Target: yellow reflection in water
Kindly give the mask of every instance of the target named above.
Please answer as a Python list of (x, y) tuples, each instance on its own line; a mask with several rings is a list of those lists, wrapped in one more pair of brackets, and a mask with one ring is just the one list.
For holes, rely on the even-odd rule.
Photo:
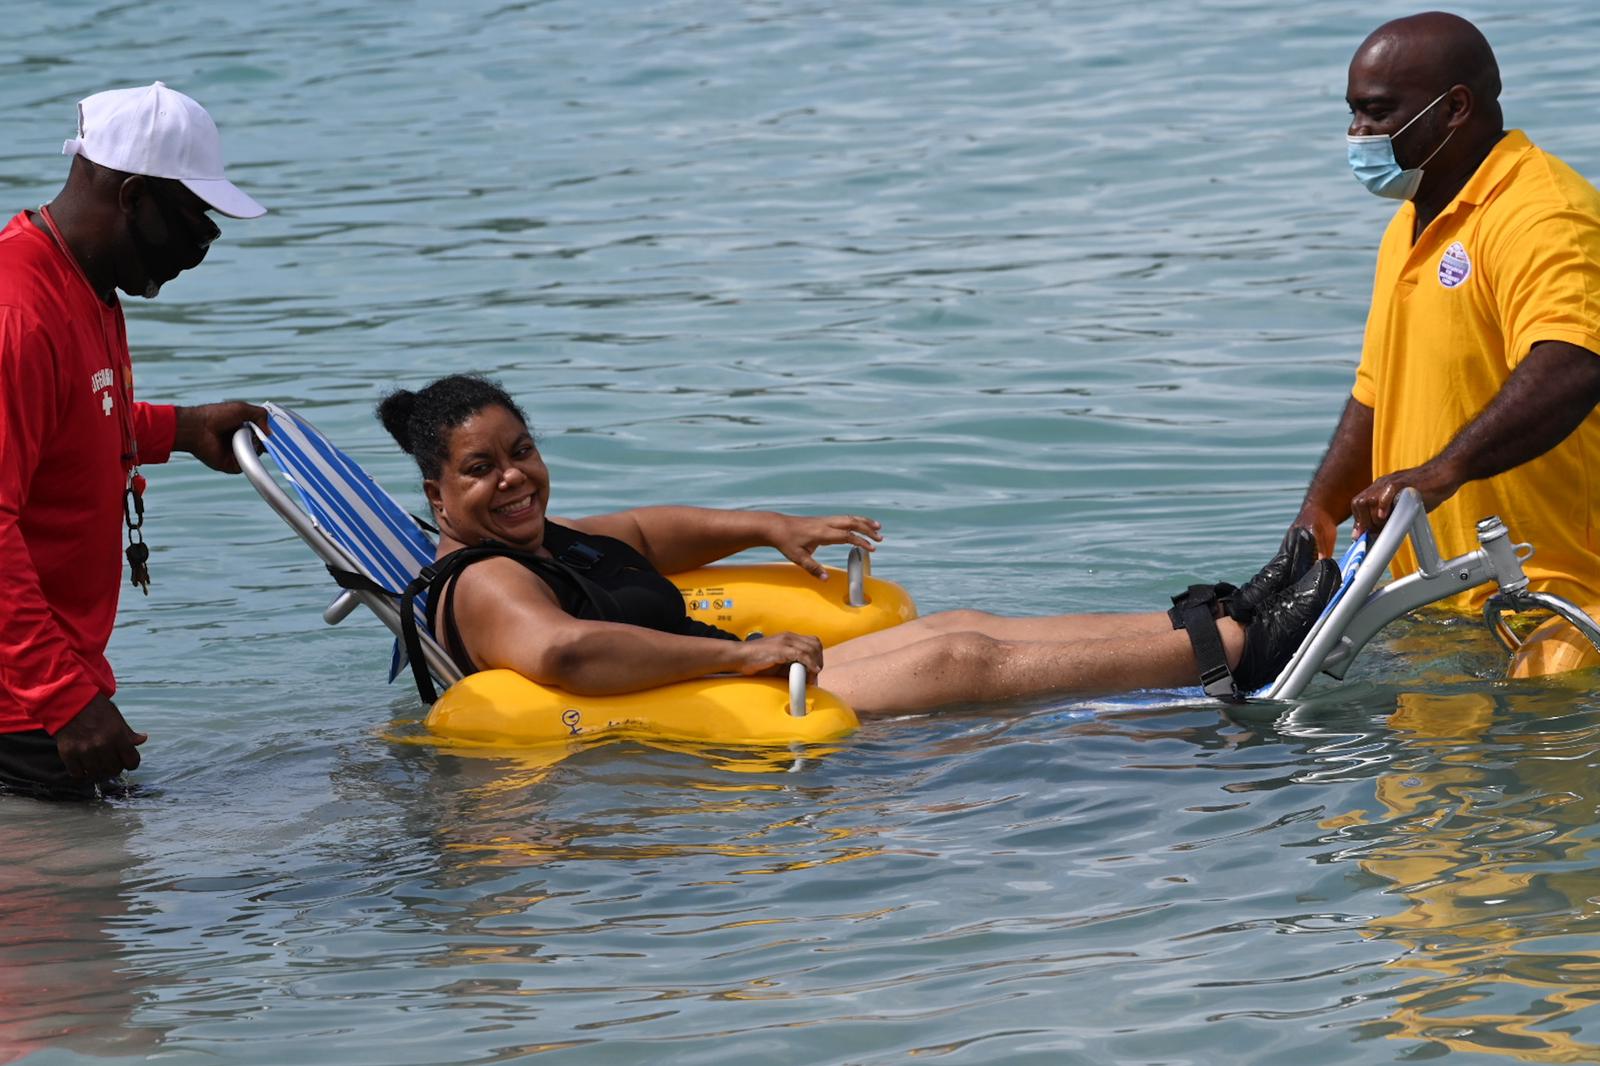
[[(882, 854), (882, 848), (858, 839), (875, 834), (870, 825), (823, 825), (836, 810), (818, 807), (799, 817), (783, 794), (807, 781), (803, 772), (839, 749), (837, 745), (727, 748), (672, 741), (632, 740), (631, 745), (698, 757), (713, 771), (737, 774), (731, 778), (694, 775), (671, 778), (683, 801), (631, 809), (622, 821), (555, 821), (549, 817), (539, 789), (561, 762), (584, 750), (616, 742), (606, 739), (577, 742), (557, 748), (509, 749), (447, 743), (432, 746), (484, 769), (476, 780), (448, 793), (448, 804), (435, 811), (434, 832), (440, 847), (454, 858), (457, 874), (473, 867), (529, 866), (571, 860), (629, 861), (704, 856), (765, 861), (721, 871), (705, 883), (833, 865)], [(690, 841), (661, 839), (661, 831), (682, 825), (704, 825), (708, 822), (741, 828), (718, 838), (713, 830)], [(770, 806), (773, 818), (761, 817)], [(546, 788), (565, 787), (558, 780)]]
[(799, 771), (809, 762), (840, 751), (838, 744), (728, 745), (617, 734), (585, 737), (559, 743), (522, 747), (507, 747), (470, 741), (388, 732), (383, 738), (393, 743), (430, 748), (464, 758), (489, 759), (505, 764), (508, 774), (499, 785), (506, 790), (519, 790), (543, 778), (548, 770), (574, 755), (611, 744), (629, 743), (662, 751), (686, 754), (708, 761), (714, 769), (737, 773), (762, 774)]
[(1600, 1062), (1600, 1043), (1583, 1040), (1583, 1030), (1600, 1021), (1583, 1013), (1600, 999), (1600, 946), (1584, 947), (1584, 938), (1600, 927), (1600, 868), (1594, 863), (1593, 822), (1600, 798), (1595, 766), (1600, 737), (1594, 729), (1505, 730), (1505, 704), (1482, 692), (1450, 695), (1403, 694), (1390, 721), (1407, 756), (1377, 782), (1378, 815), (1355, 812), (1325, 823), (1329, 829), (1365, 824), (1387, 830), (1358, 860), (1364, 869), (1391, 882), (1406, 906), (1397, 913), (1370, 921), (1370, 933), (1406, 946), (1391, 968), (1415, 973), (1395, 994), (1392, 1036), (1429, 1041), (1457, 1051), (1496, 1054), (1526, 1062)]

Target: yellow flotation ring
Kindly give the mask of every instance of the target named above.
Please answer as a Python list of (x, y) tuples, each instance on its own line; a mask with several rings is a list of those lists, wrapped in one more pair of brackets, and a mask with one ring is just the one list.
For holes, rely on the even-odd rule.
[(424, 723), (433, 734), (454, 740), (501, 746), (533, 746), (587, 739), (636, 737), (714, 743), (757, 744), (809, 744), (833, 740), (853, 732), (859, 724), (853, 710), (835, 696), (815, 686), (806, 690), (804, 716), (791, 716), (789, 685), (775, 678), (722, 677), (675, 683), (642, 692), (608, 696), (578, 696), (535, 683), (511, 670), (487, 670), (470, 675), (451, 686), (432, 707)]
[(683, 594), (689, 617), (722, 628), (744, 639), (756, 633), (769, 634), (786, 630), (819, 637), (826, 647), (917, 618), (917, 610), (911, 597), (900, 585), (866, 575), (864, 579), (865, 603), (859, 607), (849, 604), (849, 581), (844, 570), (829, 566), (830, 579), (822, 582), (791, 563), (717, 565), (668, 576)]
[[(816, 687), (805, 690), (805, 715), (792, 715), (789, 686), (775, 678), (716, 677), (676, 683), (641, 692), (610, 696), (578, 696), (540, 685), (510, 670), (476, 672), (454, 684), (435, 702), (424, 724), (436, 736), (468, 744), (523, 747), (622, 737), (718, 744), (811, 744), (833, 740), (853, 732), (859, 723), (852, 709), (834, 695)], [(852, 606), (848, 572), (830, 567), (830, 579), (823, 583), (792, 564), (716, 565), (668, 577), (682, 591), (689, 616), (747, 638), (753, 634), (790, 631), (818, 636), (828, 646), (916, 618), (915, 603), (901, 586), (863, 574), (856, 580), (862, 605)]]

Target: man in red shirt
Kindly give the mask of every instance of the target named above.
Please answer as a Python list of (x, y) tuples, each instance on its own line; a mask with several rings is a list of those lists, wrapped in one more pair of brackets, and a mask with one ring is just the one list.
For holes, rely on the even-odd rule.
[(143, 508), (140, 464), (163, 463), (174, 450), (188, 451), (215, 469), (237, 473), (229, 439), (247, 421), (265, 426), (264, 410), (239, 402), (183, 407), (135, 403), (124, 319), (115, 290), (151, 299), (174, 276), (199, 264), (219, 232), (208, 211), (246, 219), (266, 210), (224, 178), (219, 135), (209, 115), (195, 101), (157, 82), (151, 86), (100, 93), (79, 102), (78, 134), (62, 150), (73, 157), (66, 185), (51, 203), (19, 214), (0, 232), (0, 558), (0, 785), (51, 796), (93, 798), (100, 785), (137, 766), (145, 735), (131, 730), (112, 701), (116, 681), (105, 656), (121, 587), (124, 541), (134, 583), (147, 587), (146, 552), (138, 528)]

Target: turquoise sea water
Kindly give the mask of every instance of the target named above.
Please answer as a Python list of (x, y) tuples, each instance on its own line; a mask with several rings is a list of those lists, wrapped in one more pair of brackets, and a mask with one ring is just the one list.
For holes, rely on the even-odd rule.
[[(204, 268), (128, 314), (145, 399), (276, 398), (305, 412), (408, 500), (415, 476), (369, 416), (382, 390), (460, 368), (499, 374), (540, 422), (560, 514), (662, 501), (869, 512), (886, 523), (877, 572), (910, 586), (925, 611), (968, 605), (1019, 613), (1154, 607), (1190, 580), (1245, 576), (1271, 552), (1333, 425), (1353, 369), (1383, 206), (1358, 188), (1343, 165), (1343, 70), (1354, 44), (1396, 4), (810, 2), (310, 4), (29, 5), (10, 13), (11, 60), (0, 73), (0, 181), (14, 210), (54, 194), (78, 97), (160, 77), (206, 102), (222, 124), (232, 175), (274, 210), (264, 220), (229, 223)], [(366, 618), (324, 628), (325, 575), (245, 485), (180, 461), (152, 473), (153, 595), (127, 599), (112, 651), (127, 717), (151, 735), (132, 798), (88, 809), (5, 800), (0, 814), (0, 1061), (369, 1062), (793, 1063), (1586, 1061), (1600, 1057), (1597, 828), (1600, 705), (1592, 677), (1509, 685), (1487, 633), (1434, 617), (1388, 632), (1343, 685), (1320, 682), (1301, 704), (1239, 711), (1156, 696), (967, 711), (872, 725), (796, 773), (622, 743), (579, 754), (545, 773), (414, 744), (415, 696), (382, 684), (388, 639)], [(1600, 177), (1600, 11), (1579, 0), (1464, 6), (1500, 52), (1509, 119), (1592, 177)]]

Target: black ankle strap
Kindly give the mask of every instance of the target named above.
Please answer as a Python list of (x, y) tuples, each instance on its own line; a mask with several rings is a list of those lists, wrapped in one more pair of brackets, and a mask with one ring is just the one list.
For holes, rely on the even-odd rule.
[(1200, 681), (1208, 696), (1231, 701), (1243, 700), (1227, 664), (1225, 649), (1216, 621), (1224, 606), (1219, 600), (1219, 586), (1193, 585), (1182, 594), (1172, 597), (1173, 606), (1167, 613), (1174, 629), (1182, 629), (1188, 634), (1200, 673)]

